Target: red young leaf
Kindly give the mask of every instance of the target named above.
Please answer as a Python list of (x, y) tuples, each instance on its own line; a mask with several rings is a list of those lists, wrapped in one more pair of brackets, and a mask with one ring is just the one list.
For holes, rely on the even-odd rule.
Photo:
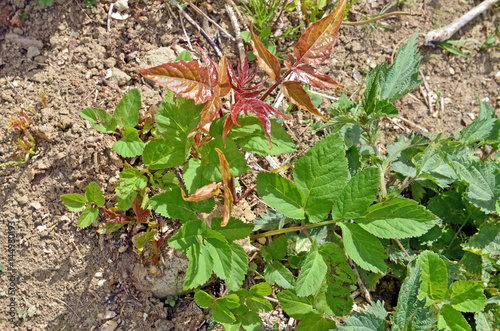
[(341, 88), (345, 87), (338, 83), (329, 76), (322, 73), (313, 67), (309, 65), (301, 65), (295, 68), (294, 69), (294, 73), (295, 72), (299, 81), (317, 88)]
[(284, 64), (287, 68), (291, 69), (295, 62), (295, 60), (292, 54), (289, 53), (285, 56), (287, 57), (289, 61), (285, 60), (284, 59)]
[(223, 220), (220, 226), (226, 226), (231, 216), (233, 197), (229, 187), (228, 183), (231, 178), (229, 167), (229, 164), (223, 153), (219, 148), (215, 148), (218, 154), (219, 158), (222, 175), (224, 195), (224, 209)]
[(139, 70), (139, 73), (146, 78), (150, 79), (167, 88), (181, 97), (194, 100), (196, 104), (204, 103), (211, 99), (213, 94), (209, 86), (206, 85), (205, 82), (207, 75), (205, 67), (200, 66), (197, 60), (193, 61), (185, 61), (181, 60), (173, 63), (167, 63), (147, 69)]
[(199, 47), (202, 54), (203, 60), (204, 63), (207, 69), (205, 73), (207, 77), (202, 77), (202, 80), (206, 83), (211, 87), (213, 88), (217, 86), (219, 82), (219, 74), (217, 66), (214, 63), (203, 50), (201, 47)]
[(218, 86), (214, 89), (216, 94), (220, 97), (222, 97), (228, 94), (231, 89), (231, 87), (229, 83), (231, 78), (230, 77), (227, 68), (227, 62), (225, 54), (220, 61), (219, 65), (218, 66), (219, 78), (219, 82)]
[(124, 212), (121, 214), (119, 214), (115, 212), (104, 207), (103, 208), (104, 212), (111, 217), (106, 221), (111, 222), (115, 222), (118, 224), (122, 224), (122, 222), (128, 222), (130, 221), (130, 217), (126, 216), (126, 212)]
[(253, 32), (253, 25), (251, 25), (251, 41), (254, 55), (256, 56), (260, 67), (275, 81), (280, 77), (281, 72), (281, 68), (280, 64), (278, 60), (270, 51), (265, 48), (263, 44)]
[(211, 123), (216, 117), (218, 112), (221, 108), (222, 107), (222, 103), (221, 99), (217, 96), (207, 102), (202, 110), (201, 116), (200, 123), (197, 128), (192, 131), (195, 131), (202, 128), (209, 123)]
[(346, 6), (347, 0), (342, 0), (339, 5), (332, 13), (311, 25), (305, 32), (294, 47), (294, 51), (298, 63), (303, 63), (316, 66), (326, 60), (331, 54), (343, 17)]
[(187, 201), (200, 201), (211, 198), (219, 193), (221, 184), (217, 183), (213, 183), (204, 186), (195, 191), (193, 194), (186, 198), (184, 192), (181, 188), (181, 193), (184, 200)]
[(142, 223), (146, 223), (147, 221), (147, 216), (151, 216), (150, 210), (146, 209), (143, 209), (140, 205), (137, 199), (138, 198), (136, 198), (133, 203), (132, 207), (135, 214), (136, 214), (137, 222)]
[(300, 83), (295, 81), (286, 81), (281, 84), (281, 88), (283, 93), (292, 103), (296, 105), (300, 108), (306, 110), (315, 115), (320, 117), (322, 120), (327, 122), (327, 120), (316, 108), (313, 104), (309, 96), (306, 92), (302, 87)]

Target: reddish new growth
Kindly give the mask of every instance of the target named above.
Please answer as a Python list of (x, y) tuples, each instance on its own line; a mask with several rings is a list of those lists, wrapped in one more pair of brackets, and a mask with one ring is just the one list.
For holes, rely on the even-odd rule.
[[(294, 104), (326, 121), (323, 115), (316, 109), (306, 91), (302, 88), (301, 83), (307, 84), (317, 88), (334, 88), (342, 86), (328, 76), (315, 69), (331, 55), (342, 20), (347, 0), (342, 0), (339, 6), (329, 15), (311, 25), (305, 32), (294, 47), (295, 58), (290, 53), (284, 63), (288, 71), (281, 76), (281, 65), (275, 56), (267, 50), (251, 28), (251, 36), (253, 52), (257, 58), (259, 67), (264, 70), (275, 83), (267, 88), (261, 88), (267, 79), (253, 87), (248, 87), (257, 73), (258, 69), (250, 70), (247, 58), (242, 65), (238, 62), (237, 75), (224, 56), (217, 65), (202, 51), (204, 66), (197, 61), (178, 61), (139, 71), (141, 75), (158, 83), (183, 98), (193, 99), (196, 104), (206, 103), (201, 115), (200, 123), (192, 134), (196, 134), (200, 131), (207, 133), (206, 128), (214, 119), (223, 116), (221, 98), (225, 96), (232, 88), (235, 94), (235, 103), (231, 105), (229, 113), (224, 125), (223, 134), (224, 141), (233, 124), (238, 126), (237, 121), (242, 112), (246, 115), (250, 112), (259, 118), (265, 130), (271, 147), (270, 131), (271, 127), (270, 116), (277, 116), (287, 118), (287, 116), (272, 106), (263, 101), (279, 86), (284, 95)], [(292, 72), (296, 74), (298, 81), (284, 81)]]

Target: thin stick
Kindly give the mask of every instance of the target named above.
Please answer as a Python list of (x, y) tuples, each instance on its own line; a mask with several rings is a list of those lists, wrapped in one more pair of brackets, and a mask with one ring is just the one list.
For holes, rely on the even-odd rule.
[(194, 51), (191, 43), (190, 38), (187, 33), (185, 29), (181, 13), (179, 16), (179, 17), (182, 28), (187, 40), (189, 46), (192, 52), (193, 51)]
[(339, 99), (339, 98), (323, 94), (316, 91), (316, 89), (312, 89), (311, 87), (311, 92), (318, 95), (323, 97), (329, 99), (336, 101), (340, 100)]
[(224, 57), (222, 52), (219, 48), (211, 39), (203, 29), (185, 12), (176, 0), (171, 0), (171, 1), (178, 9), (187, 21), (205, 38), (209, 44), (215, 51), (219, 57), (220, 58)]
[(424, 45), (429, 46), (436, 47), (442, 42), (446, 41), (464, 26), (480, 14), (488, 9), (494, 5), (498, 0), (485, 0), (479, 5), (475, 7), (464, 15), (450, 24), (440, 29), (434, 30), (428, 33), (424, 41)]
[(427, 129), (419, 125), (404, 118), (400, 116), (397, 117), (397, 118), (408, 124), (417, 128), (427, 133), (430, 132)]
[(351, 22), (347, 21), (348, 22), (344, 22), (341, 24), (348, 26), (356, 26), (363, 25), (375, 22), (392, 16), (421, 16), (423, 15), (419, 13), (405, 12), (390, 12), (392, 13), (387, 13), (367, 20), (355, 22)]
[(394, 239), (402, 251), (404, 252), (410, 262), (412, 260), (409, 254), (397, 238)]
[(371, 296), (368, 290), (365, 286), (354, 263), (350, 257), (348, 257), (348, 261), (355, 274), (357, 282), (363, 296), (368, 303), (371, 303)]
[(248, 26), (245, 24), (244, 17), (239, 10), (238, 5), (237, 7), (233, 0), (230, 0), (231, 5), (233, 9), (237, 12), (236, 13), (241, 21), (243, 26), (245, 30), (248, 30)]
[(215, 26), (229, 37), (232, 41), (236, 41), (236, 39), (222, 27), (217, 23), (213, 20), (195, 5), (189, 1), (186, 1), (187, 4), (194, 10), (199, 14), (203, 16), (210, 22), (215, 25)]
[(114, 3), (111, 3), (108, 13), (107, 24), (107, 31), (110, 32), (111, 28), (111, 16), (114, 5)]
[(428, 105), (431, 115), (433, 113), (433, 109), (431, 95), (430, 91), (431, 91), (428, 84), (424, 74), (423, 73), (421, 68), (420, 67), (419, 72), (422, 77), (423, 81), (427, 93), (427, 97)]
[(388, 120), (398, 127), (404, 131), (406, 131), (406, 128), (400, 124), (396, 122), (394, 118), (388, 117), (387, 118)]
[(265, 299), (271, 302), (279, 304), (279, 301), (276, 299), (266, 296), (264, 296)]
[(239, 52), (240, 60), (240, 61), (241, 66), (244, 62), (246, 54), (241, 36), (239, 25), (235, 15), (232, 7), (228, 4), (226, 4), (225, 8), (230, 18), (232, 26), (236, 36), (236, 39)]
[(24, 99), (24, 97), (22, 95), (15, 87), (8, 79), (4, 74), (4, 77), (11, 87), (20, 97)]
[(67, 304), (67, 303), (62, 300), (52, 296), (48, 294), (46, 294), (47, 297), (55, 300), (58, 301), (66, 306), (77, 316), (78, 316), (78, 315), (72, 307)]

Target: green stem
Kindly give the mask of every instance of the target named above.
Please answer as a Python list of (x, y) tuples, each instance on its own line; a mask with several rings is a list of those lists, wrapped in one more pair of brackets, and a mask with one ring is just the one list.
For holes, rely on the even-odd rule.
[(450, 250), (454, 241), (455, 241), (461, 231), (465, 225), (468, 221), (470, 217), (470, 215), (469, 214), (467, 218), (464, 222), (460, 227), (457, 232), (456, 232), (447, 249), (448, 250)]
[(294, 232), (298, 231), (305, 230), (316, 227), (332, 224), (336, 223), (338, 221), (329, 220), (331, 221), (326, 221), (313, 224), (311, 224), (300, 226), (292, 227), (276, 230), (274, 230), (262, 233), (256, 235), (252, 235), (251, 234), (250, 239), (255, 240), (253, 239), (263, 238), (290, 232)]

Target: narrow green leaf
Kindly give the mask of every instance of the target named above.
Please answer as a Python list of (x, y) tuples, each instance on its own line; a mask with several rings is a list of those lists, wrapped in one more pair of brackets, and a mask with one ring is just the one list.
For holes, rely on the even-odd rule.
[(226, 240), (230, 242), (236, 240), (242, 239), (248, 237), (252, 233), (253, 229), (253, 225), (249, 223), (245, 223), (239, 219), (234, 218), (230, 218), (230, 219), (227, 225), (223, 227), (221, 226), (222, 218), (218, 217), (212, 219), (211, 225), (211, 229), (216, 231), (223, 235), (226, 239)]
[(421, 277), (422, 283), (420, 287), (421, 293), (420, 297), (425, 297), (425, 295), (432, 300), (440, 300), (444, 299), (448, 286), (448, 278), (446, 265), (436, 253), (429, 251), (425, 251), (420, 254), (418, 259), (422, 264), (422, 270)]
[(439, 218), (437, 217), (413, 200), (400, 198), (394, 198), (378, 204), (372, 205), (362, 217), (355, 219), (355, 222), (364, 229), (377, 237), (386, 239), (397, 238), (401, 239), (420, 236), (424, 234), (430, 229), (437, 224)]
[(364, 269), (385, 274), (387, 271), (387, 266), (385, 260), (387, 257), (383, 246), (377, 238), (356, 224), (352, 223), (338, 223), (342, 230), (342, 236), (345, 249), (347, 253), (355, 263)]
[(137, 129), (128, 127), (122, 131), (123, 137), (119, 140), (113, 144), (113, 150), (120, 155), (124, 157), (132, 157), (137, 156), (142, 154), (145, 147), (145, 145), (140, 138)]
[(440, 330), (448, 331), (470, 331), (472, 330), (470, 326), (465, 319), (461, 313), (456, 310), (451, 306), (445, 303), (441, 308), (438, 321), (438, 325), (437, 325)]
[(196, 289), (195, 292), (194, 299), (197, 305), (203, 308), (209, 308), (212, 303), (214, 299), (211, 295), (199, 289)]
[(125, 128), (129, 127), (133, 128), (138, 124), (139, 116), (139, 111), (142, 105), (140, 92), (136, 87), (127, 93), (121, 100), (117, 106), (115, 110), (114, 116), (118, 124), (119, 125)]
[(316, 250), (309, 253), (304, 264), (300, 273), (297, 279), (296, 287), (297, 295), (301, 297), (307, 296), (312, 294), (317, 291), (320, 287), (326, 275), (328, 268), (321, 254)]
[(294, 170), (294, 179), (297, 186), (302, 192), (305, 200), (303, 205), (310, 222), (315, 223), (323, 221), (331, 210), (333, 204), (340, 194), (342, 189), (346, 183), (348, 174), (348, 167), (342, 139), (338, 134), (333, 134), (328, 136), (319, 142), (297, 161)]
[(231, 272), (232, 252), (225, 238), (219, 233), (208, 228), (206, 232), (203, 236), (204, 240), (213, 262), (213, 270), (217, 276), (223, 279), (229, 278)]
[(192, 245), (201, 243), (201, 235), (207, 231), (207, 227), (206, 223), (197, 219), (183, 224), (176, 234), (169, 239), (169, 245), (174, 248), (186, 252)]
[(226, 284), (231, 291), (235, 291), (239, 289), (242, 285), (246, 275), (248, 266), (248, 258), (246, 253), (242, 246), (234, 242), (230, 242), (229, 246), (231, 250), (231, 260), (232, 262), (230, 271), (229, 276), (226, 280)]
[(364, 169), (351, 179), (344, 188), (341, 194), (333, 206), (332, 217), (334, 220), (353, 219), (362, 216), (375, 199), (378, 192), (380, 181), (380, 172), (378, 168), (373, 167)]
[(299, 324), (296, 329), (296, 331), (319, 331), (335, 329), (337, 324), (332, 320), (324, 317), (319, 313), (315, 311), (306, 316)]
[(84, 228), (89, 226), (90, 225), (97, 219), (99, 211), (98, 209), (90, 205), (88, 205), (79, 217), (78, 226)]
[(97, 230), (98, 233), (101, 234), (108, 234), (113, 233), (117, 231), (121, 228), (129, 223), (130, 222), (124, 221), (123, 220), (121, 224), (119, 224), (115, 222), (107, 222), (104, 226)]
[(61, 199), (65, 205), (70, 211), (77, 212), (81, 211), (84, 208), (87, 201), (86, 197), (80, 194), (72, 193), (72, 194), (61, 195)]
[(275, 260), (265, 266), (264, 273), (264, 277), (266, 281), (270, 284), (274, 284), (275, 283), (279, 286), (287, 289), (295, 287), (295, 278), (289, 269), (284, 266), (281, 262)]
[(450, 300), (450, 305), (454, 308), (459, 311), (466, 312), (479, 312), (485, 307), (486, 303), (486, 297), (483, 292), (483, 287), (482, 282), (464, 281), (459, 281), (452, 283), (445, 297)]
[(296, 319), (302, 319), (306, 317), (310, 314), (314, 312), (312, 305), (311, 299), (308, 297), (298, 297), (294, 290), (284, 290), (277, 294), (278, 299), (284, 311), (290, 316)]
[(81, 111), (80, 115), (83, 119), (88, 120), (91, 124), (93, 128), (100, 132), (112, 134), (116, 131), (117, 127), (117, 123), (115, 119), (109, 114), (105, 110), (97, 108), (87, 108)]
[(105, 203), (105, 199), (102, 193), (101, 189), (97, 183), (93, 182), (92, 182), (88, 184), (86, 188), (85, 195), (87, 202), (95, 202), (97, 206), (103, 207)]
[(304, 196), (295, 183), (285, 178), (273, 173), (266, 173), (262, 172), (258, 174), (256, 181), (256, 187), (259, 194), (267, 204), (276, 209), (285, 215), (292, 218), (300, 219), (304, 219), (304, 211), (302, 208), (304, 205)]
[(213, 263), (208, 250), (206, 246), (196, 243), (189, 248), (187, 252), (187, 256), (189, 260), (189, 264), (186, 273), (186, 277), (183, 286), (184, 290), (195, 288), (204, 284), (208, 281), (212, 273), (213, 267)]

